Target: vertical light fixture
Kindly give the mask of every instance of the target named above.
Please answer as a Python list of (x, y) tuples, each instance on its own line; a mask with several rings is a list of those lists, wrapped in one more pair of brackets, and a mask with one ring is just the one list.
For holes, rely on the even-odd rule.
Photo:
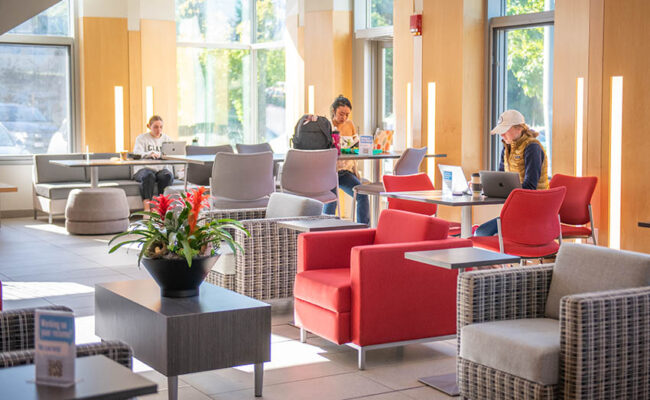
[[(428, 87), (427, 108), (427, 141), (428, 153), (435, 154), (435, 133), (436, 111), (435, 103), (436, 101), (436, 82), (429, 82), (427, 86)], [(434, 185), (435, 187), (435, 158), (428, 158), (427, 163), (427, 170), (432, 179)]]
[(576, 101), (575, 148), (575, 173), (577, 177), (582, 176), (583, 172), (583, 140), (584, 94), (584, 77), (578, 77), (576, 83)]
[(314, 109), (314, 104), (315, 100), (314, 98), (315, 94), (314, 85), (309, 85), (308, 88), (308, 114), (314, 115), (315, 114)]
[(412, 85), (409, 81), (407, 84), (407, 91), (406, 108), (407, 106), (406, 115), (406, 148), (412, 147), (412, 142), (413, 144), (412, 137)]
[(119, 152), (124, 150), (124, 111), (123, 90), (123, 86), (115, 86), (114, 89), (115, 123), (115, 151)]
[(147, 123), (154, 114), (154, 102), (153, 87), (151, 86), (146, 86), (145, 91), (145, 101), (146, 117), (146, 121)]
[(623, 76), (613, 76), (611, 80), (611, 105), (610, 128), (610, 176), (609, 233), (609, 247), (615, 249), (620, 249), (621, 217), (621, 197), (622, 131), (622, 113), (623, 91)]

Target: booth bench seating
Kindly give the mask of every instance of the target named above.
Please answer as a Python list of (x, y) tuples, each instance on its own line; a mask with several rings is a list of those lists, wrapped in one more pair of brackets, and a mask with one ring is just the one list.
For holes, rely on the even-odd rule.
[[(33, 198), (34, 218), (36, 219), (38, 210), (48, 214), (48, 220), (51, 224), (53, 216), (64, 214), (69, 193), (75, 189), (90, 188), (90, 172), (88, 168), (59, 166), (49, 162), (53, 160), (84, 160), (87, 155), (79, 153), (74, 154), (48, 154), (34, 155), (33, 180)], [(98, 167), (100, 188), (120, 188), (125, 192), (130, 211), (142, 209), (142, 198), (140, 194), (139, 183), (132, 179), (132, 166), (123, 166)], [(90, 159), (108, 159), (114, 157), (119, 157), (119, 153), (95, 153), (90, 155)], [(182, 181), (176, 180), (172, 184), (182, 184)]]

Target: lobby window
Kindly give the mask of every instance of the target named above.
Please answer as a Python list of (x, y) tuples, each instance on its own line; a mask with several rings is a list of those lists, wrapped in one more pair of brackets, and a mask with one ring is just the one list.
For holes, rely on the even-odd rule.
[[(551, 176), (552, 142), (553, 45), (554, 0), (499, 0), (491, 4), (490, 11), (498, 13), (490, 21), (490, 44), (493, 62), (490, 66), (490, 127), (496, 125), (499, 115), (507, 109), (516, 109), (523, 114), (528, 125), (539, 134), (538, 138), (548, 155), (548, 172)], [(490, 137), (490, 166), (493, 170), (498, 167), (503, 146), (499, 137)]]
[(11, 156), (44, 153), (68, 153), (72, 147), (72, 106), (71, 98), (72, 72), (71, 63), (73, 40), (70, 5), (69, 1), (62, 1), (0, 36), (0, 156)]
[(176, 0), (178, 98), (179, 112), (179, 138), (188, 142), (195, 140), (202, 145), (269, 142), (275, 151), (284, 151), (288, 146), (288, 132), (291, 128), (286, 126), (285, 55), (285, 0)]

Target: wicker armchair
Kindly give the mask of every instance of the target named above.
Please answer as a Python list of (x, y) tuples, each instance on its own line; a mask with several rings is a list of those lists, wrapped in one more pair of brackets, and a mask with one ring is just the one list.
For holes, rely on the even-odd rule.
[(206, 278), (207, 282), (217, 285), (260, 300), (285, 298), (293, 296), (293, 290), (297, 266), (297, 243), (298, 231), (278, 227), (277, 222), (291, 220), (336, 218), (329, 215), (301, 217), (266, 218), (266, 208), (214, 210), (209, 213), (210, 218), (218, 219), (227, 218), (239, 220), (249, 232), (251, 236), (247, 237), (240, 231), (235, 232), (235, 239), (243, 248), (244, 252), (238, 252), (234, 259), (235, 263), (234, 273), (225, 273), (216, 269), (211, 270)]
[[(34, 330), (35, 308), (0, 311), (0, 368), (29, 364), (33, 364), (35, 355)], [(77, 345), (77, 357), (96, 355), (103, 355), (130, 369), (132, 368), (132, 349), (126, 344), (120, 341), (102, 341), (104, 342)], [(38, 307), (42, 309), (65, 311), (72, 311), (68, 308), (61, 306), (52, 306), (50, 307)]]
[[(563, 244), (555, 264), (499, 270), (473, 271), (459, 276), (458, 290), (457, 325), (459, 334), (457, 371), (460, 394), (462, 399), (631, 399), (650, 398), (650, 285), (650, 255), (617, 251), (585, 245)], [(533, 356), (518, 354), (521, 342), (531, 342), (534, 331), (522, 334), (521, 326), (552, 323), (557, 323), (550, 336), (557, 335), (553, 357), (539, 357), (539, 340), (533, 338), (530, 347), (538, 346)], [(566, 293), (567, 281), (551, 285), (554, 275), (570, 276), (577, 286), (592, 285), (585, 293)], [(526, 368), (510, 360), (517, 358), (541, 370), (540, 376), (552, 377), (552, 383), (526, 378)], [(478, 344), (476, 331), (481, 329), (490, 345), (471, 351), (464, 347)], [(488, 354), (501, 351), (500, 366), (477, 362), (476, 358), (490, 359), (492, 364), (500, 358)], [(612, 275), (636, 276), (637, 282), (646, 282), (646, 286), (634, 287), (634, 283)], [(609, 287), (616, 290), (593, 290), (593, 282), (601, 280), (600, 287)], [(575, 276), (593, 270), (593, 276), (577, 281)], [(498, 326), (502, 327), (499, 335), (490, 337)], [(572, 268), (579, 260), (586, 261), (582, 266)], [(504, 327), (509, 325), (515, 331), (505, 333)], [(559, 320), (553, 318), (555, 313), (559, 313)], [(565, 263), (561, 273), (559, 263)]]

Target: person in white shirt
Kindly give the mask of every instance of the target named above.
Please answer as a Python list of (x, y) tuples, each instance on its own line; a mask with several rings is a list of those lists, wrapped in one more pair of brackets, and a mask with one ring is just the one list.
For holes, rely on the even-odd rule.
[[(134, 167), (134, 179), (140, 183), (140, 189), (143, 200), (143, 207), (145, 211), (150, 211), (150, 207), (149, 203), (154, 195), (154, 188), (157, 183), (158, 193), (163, 193), (165, 188), (171, 184), (173, 180), (173, 171), (171, 166), (167, 165), (151, 165), (140, 167)], [(172, 141), (171, 138), (163, 133), (163, 121), (160, 116), (155, 115), (150, 118), (147, 128), (151, 131), (140, 134), (136, 139), (134, 147), (134, 153), (138, 154), (143, 158), (157, 159), (161, 158), (161, 151), (162, 143)]]

